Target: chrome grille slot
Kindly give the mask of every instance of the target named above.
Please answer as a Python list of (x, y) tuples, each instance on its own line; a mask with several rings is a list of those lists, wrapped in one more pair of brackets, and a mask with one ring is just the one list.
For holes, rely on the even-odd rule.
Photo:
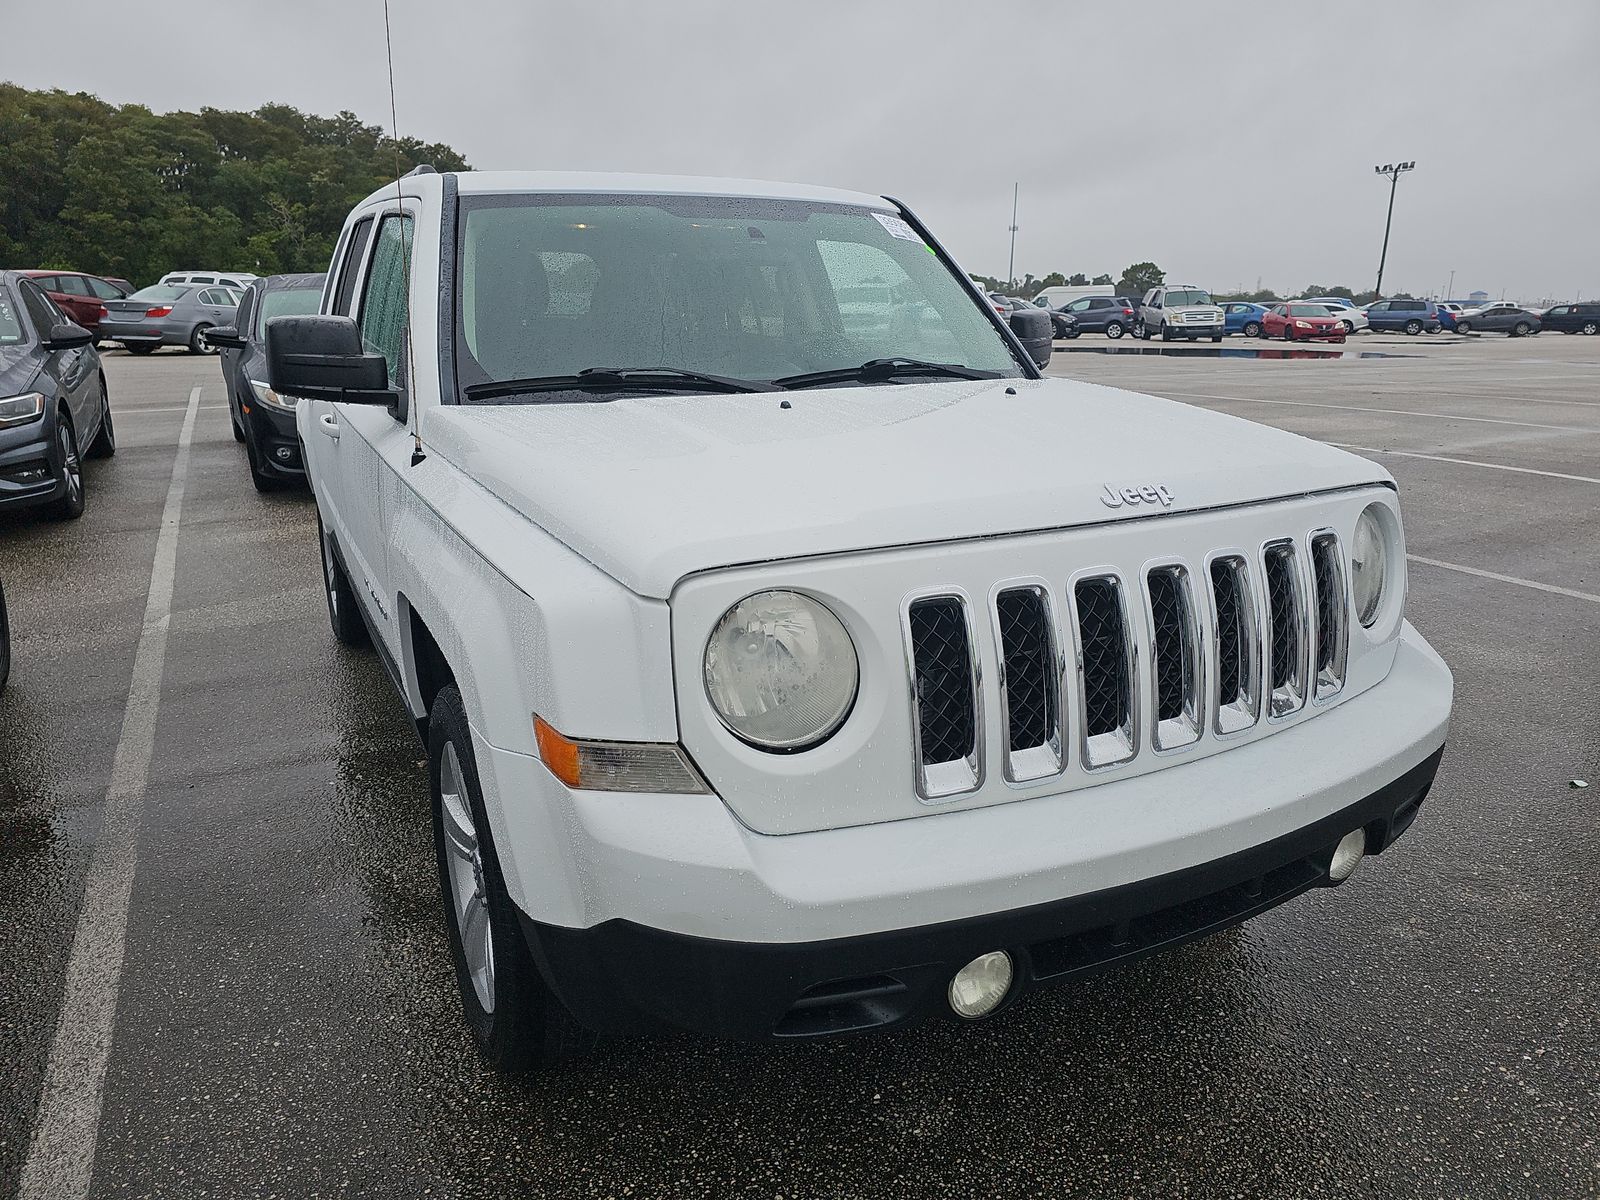
[(1012, 782), (1030, 781), (1058, 773), (1065, 761), (1061, 714), (1061, 665), (1051, 596), (1043, 585), (1030, 584), (999, 589), (994, 600), (995, 628), (999, 647), (1001, 708), (1005, 723), (1005, 778)]
[(1085, 768), (1096, 769), (1125, 761), (1133, 756), (1137, 745), (1134, 646), (1130, 635), (1121, 581), (1114, 576), (1096, 576), (1078, 580), (1073, 590), (1079, 683), (1082, 708), (1079, 721), (1083, 747), (1082, 757)]
[(1157, 750), (1171, 750), (1197, 741), (1203, 723), (1201, 678), (1203, 673), (1199, 624), (1195, 609), (1189, 572), (1180, 564), (1152, 568), (1145, 577), (1150, 616), (1151, 672), (1155, 718), (1153, 740)]
[(1343, 688), (1348, 654), (1348, 610), (1345, 600), (1343, 563), (1336, 534), (1330, 530), (1312, 534), (1310, 542), (1315, 592), (1316, 641), (1313, 674), (1314, 697), (1319, 700), (1337, 693)]
[(976, 641), (968, 607), (963, 595), (948, 593), (916, 597), (905, 606), (903, 619), (914, 700), (912, 711), (918, 793), (923, 799), (934, 800), (977, 789), (983, 778), (982, 718)]
[(1292, 540), (1281, 540), (1263, 546), (1263, 561), (1267, 602), (1268, 713), (1270, 717), (1282, 717), (1298, 710), (1306, 699), (1308, 615)]
[(1209, 568), (1212, 592), (1217, 670), (1215, 731), (1221, 736), (1254, 726), (1259, 716), (1260, 680), (1260, 655), (1249, 567), (1244, 558), (1236, 554), (1213, 558)]

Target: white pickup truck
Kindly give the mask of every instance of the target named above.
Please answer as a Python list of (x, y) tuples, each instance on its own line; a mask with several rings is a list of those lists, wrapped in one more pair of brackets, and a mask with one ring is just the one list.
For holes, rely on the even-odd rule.
[(1311, 888), (1339, 883), (1414, 821), (1441, 758), (1453, 698), (1450, 671), (1404, 617), (1407, 562), (1394, 481), (1373, 463), (1310, 440), (1182, 404), (1040, 374), (1001, 319), (912, 212), (893, 199), (816, 187), (648, 176), (420, 172), (374, 194), (349, 214), (317, 316), (275, 318), (267, 327), (270, 387), (299, 401), (298, 424), (320, 520), (329, 613), (339, 641), (376, 647), (428, 749), (440, 877), (466, 1018), (485, 1056), (507, 1070), (548, 1062), (593, 1032), (679, 1027), (748, 1039), (801, 1039), (1001, 1012), (1029, 991), (1224, 928)]

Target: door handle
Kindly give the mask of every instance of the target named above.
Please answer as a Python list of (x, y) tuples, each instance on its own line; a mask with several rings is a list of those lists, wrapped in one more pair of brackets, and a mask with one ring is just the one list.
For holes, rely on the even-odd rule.
[(318, 427), (322, 433), (336, 440), (340, 437), (340, 425), (333, 414), (324, 414), (319, 418)]

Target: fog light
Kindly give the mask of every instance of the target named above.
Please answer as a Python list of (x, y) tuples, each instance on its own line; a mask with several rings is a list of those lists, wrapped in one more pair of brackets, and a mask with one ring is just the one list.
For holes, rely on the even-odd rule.
[(1335, 882), (1341, 882), (1348, 879), (1354, 874), (1364, 855), (1366, 846), (1365, 830), (1358, 828), (1344, 836), (1336, 847), (1329, 868), (1329, 876)]
[(952, 978), (948, 991), (949, 1002), (957, 1015), (967, 1019), (977, 1019), (988, 1015), (996, 1009), (1010, 990), (1014, 973), (1011, 957), (1004, 951), (992, 951), (979, 956), (965, 966)]

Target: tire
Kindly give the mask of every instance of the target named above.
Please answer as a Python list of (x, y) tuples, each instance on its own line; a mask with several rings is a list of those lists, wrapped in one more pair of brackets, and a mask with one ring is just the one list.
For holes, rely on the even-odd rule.
[(1423, 326), (1421, 322), (1416, 320), (1408, 320), (1404, 327), (1404, 331), (1407, 336), (1417, 336), (1422, 332)]
[(333, 540), (323, 524), (319, 508), (318, 513), (318, 529), (325, 588), (331, 628), (336, 641), (347, 647), (360, 648), (370, 644), (369, 634), (357, 606), (358, 602), (345, 570), (338, 560)]
[(1458, 320), (1456, 327), (1456, 331), (1463, 334), (1471, 332), (1471, 322)]
[(102, 401), (103, 409), (101, 426), (87, 452), (87, 457), (93, 459), (104, 459), (112, 457), (116, 450), (116, 440), (112, 414), (109, 404), (109, 397), (101, 380)]
[(3, 692), (10, 671), (11, 655), (8, 612), (4, 594), (3, 585), (0, 585), (0, 692)]
[(194, 327), (188, 340), (188, 352), (197, 355), (214, 353), (206, 337), (211, 326), (202, 322)]
[(1292, 341), (1296, 340), (1292, 327), (1286, 323), (1284, 328), (1283, 335), (1284, 341)]
[(464, 706), (456, 685), (447, 684), (435, 698), (429, 715), (428, 758), (436, 857), (444, 912), (465, 1020), (478, 1051), (493, 1068), (510, 1075), (553, 1065), (587, 1048), (595, 1038), (577, 1023), (543, 982), (521, 931), (521, 922), (506, 890), (483, 800)]
[(1105, 335), (1108, 339), (1115, 340), (1120, 339), (1125, 332), (1124, 327), (1121, 322), (1113, 321), (1107, 324), (1105, 331)]
[(1341, 319), (1340, 323), (1344, 329), (1346, 337), (1353, 336), (1355, 329), (1352, 321)]
[(243, 429), (237, 418), (230, 413), (233, 435), (234, 440), (239, 443), (244, 443), (246, 439)]
[(1213, 343), (1219, 343), (1223, 341), (1223, 335), (1219, 334), (1217, 335), (1213, 335), (1211, 339)]
[(1511, 332), (1512, 336), (1517, 337), (1524, 337), (1529, 336), (1532, 332), (1532, 328), (1530, 324), (1526, 322), (1518, 322)]
[(1161, 340), (1168, 342), (1174, 339), (1171, 331), (1163, 321), (1160, 332)]
[(1148, 340), (1149, 335), (1142, 321), (1137, 321), (1133, 328), (1133, 334), (1136, 339), (1143, 340)]
[(1590, 321), (1581, 326), (1581, 331), (1584, 335), (1593, 336), (1600, 334), (1600, 322)]
[(52, 515), (61, 520), (74, 520), (82, 516), (85, 508), (85, 493), (83, 481), (81, 460), (75, 431), (64, 413), (57, 418), (57, 448), (63, 459), (62, 473), (67, 484), (65, 493), (51, 504)]
[(129, 354), (141, 356), (149, 355), (155, 352), (160, 346), (155, 343), (124, 343), (124, 348)]
[(1244, 336), (1253, 338), (1260, 337), (1262, 333), (1262, 327), (1259, 322), (1246, 322), (1242, 329)]

